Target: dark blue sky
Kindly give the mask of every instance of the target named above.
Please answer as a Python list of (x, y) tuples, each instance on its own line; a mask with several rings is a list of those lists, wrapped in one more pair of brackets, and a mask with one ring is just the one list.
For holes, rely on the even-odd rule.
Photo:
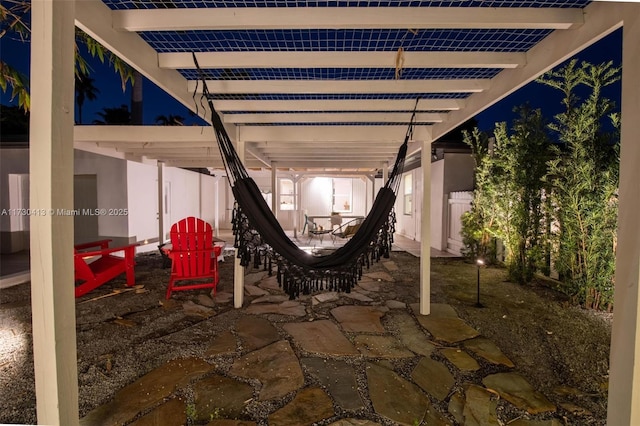
[[(516, 116), (512, 111), (514, 107), (527, 103), (534, 108), (541, 108), (545, 117), (549, 120), (562, 109), (560, 102), (562, 97), (559, 91), (537, 83), (530, 83), (480, 114), (476, 117), (480, 130), (489, 131), (493, 129), (495, 122), (504, 121), (510, 123)], [(100, 92), (96, 101), (86, 101), (83, 110), (83, 122), (88, 125), (97, 117), (96, 112), (102, 111), (103, 107), (118, 107), (123, 104), (130, 105), (130, 84), (127, 85), (127, 91), (123, 94), (120, 78), (110, 66), (93, 59), (88, 59), (93, 71), (91, 76)], [(201, 123), (199, 119), (190, 115), (187, 109), (146, 79), (143, 86), (144, 110), (144, 124), (154, 124), (157, 115), (179, 115), (185, 118), (185, 124)], [(586, 61), (596, 64), (612, 60), (615, 66), (620, 66), (622, 53), (622, 30), (618, 30), (578, 54), (577, 58), (581, 61)], [(0, 53), (3, 60), (18, 69), (28, 74), (29, 70), (29, 44), (13, 39), (8, 35), (0, 39)], [(619, 108), (621, 87), (619, 83), (607, 88), (605, 95), (616, 102)], [(0, 98), (2, 104), (9, 104), (10, 90), (2, 94)]]

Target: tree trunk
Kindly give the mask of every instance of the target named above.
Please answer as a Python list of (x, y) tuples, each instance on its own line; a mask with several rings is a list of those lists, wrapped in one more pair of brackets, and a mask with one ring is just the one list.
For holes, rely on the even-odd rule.
[(136, 125), (143, 125), (143, 76), (136, 70), (134, 70), (133, 73), (134, 78), (133, 79), (131, 99), (131, 124)]

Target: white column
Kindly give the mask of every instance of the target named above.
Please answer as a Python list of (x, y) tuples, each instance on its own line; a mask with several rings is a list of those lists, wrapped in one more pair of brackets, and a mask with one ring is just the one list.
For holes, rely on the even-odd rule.
[(163, 244), (165, 240), (164, 229), (164, 195), (163, 184), (164, 180), (163, 175), (163, 162), (158, 161), (157, 166), (157, 180), (158, 202), (158, 243), (159, 245)]
[(625, 14), (623, 33), (622, 94), (622, 110), (618, 231), (614, 302), (614, 317), (611, 342), (609, 392), (607, 425), (640, 425), (640, 230), (638, 216), (640, 209), (640, 169), (637, 165), (640, 161), (640, 146), (637, 139), (640, 134), (640, 92), (636, 77), (640, 74), (640, 56), (636, 53), (640, 42), (640, 6), (634, 5), (634, 13)]
[(389, 164), (388, 162), (384, 162), (383, 164), (382, 171), (382, 185), (384, 186), (386, 183), (388, 179), (389, 169)]
[(294, 238), (297, 238), (297, 232), (299, 209), (300, 203), (298, 199), (299, 193), (299, 188), (298, 190), (299, 185), (300, 177), (294, 175), (293, 177), (294, 189), (293, 187), (294, 195), (293, 193), (294, 205), (293, 216), (292, 220), (293, 224), (293, 234)]
[(214, 213), (214, 229), (215, 235), (217, 238), (220, 234), (219, 223), (220, 193), (220, 182), (221, 176), (215, 176), (215, 182), (214, 186), (215, 190)]
[(277, 167), (275, 162), (271, 162), (271, 178), (272, 200), (272, 204), (271, 208), (274, 215), (277, 219)]
[(38, 424), (78, 425), (78, 378), (77, 374), (73, 253), (73, 216), (56, 215), (56, 209), (73, 209), (73, 164), (74, 84), (74, 26), (75, 2), (63, 0), (33, 0), (31, 8), (31, 73), (30, 162), (30, 208), (42, 214), (30, 216), (31, 294), (35, 380)]
[(420, 268), (420, 314), (425, 315), (430, 314), (430, 217), (431, 205), (430, 201), (431, 197), (431, 142), (426, 140), (422, 142), (421, 157), (421, 166), (423, 175), (422, 188), (421, 225), (421, 245)]
[[(238, 249), (235, 249), (234, 266), (234, 308), (241, 308), (244, 300), (244, 268), (240, 264), (240, 260), (238, 257)], [(245, 143), (240, 137), (239, 126), (238, 128), (236, 142), (236, 149), (241, 162), (244, 162), (245, 156)]]

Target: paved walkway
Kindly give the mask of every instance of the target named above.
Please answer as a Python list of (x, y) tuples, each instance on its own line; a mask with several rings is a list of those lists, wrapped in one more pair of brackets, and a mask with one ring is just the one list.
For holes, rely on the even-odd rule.
[[(80, 421), (82, 425), (132, 424), (137, 426), (198, 424), (219, 425), (421, 425), (501, 425), (508, 416), (512, 426), (560, 426), (560, 420), (553, 414), (556, 407), (517, 373), (517, 367), (500, 350), (499, 343), (488, 340), (461, 319), (450, 305), (434, 303), (430, 317), (417, 314), (417, 305), (394, 298), (394, 275), (401, 272), (393, 261), (385, 261), (378, 271), (366, 274), (356, 289), (348, 294), (325, 293), (290, 301), (278, 288), (275, 278), (258, 272), (247, 277), (247, 302), (234, 326), (216, 335), (205, 352), (196, 356), (170, 361), (119, 391), (110, 402), (92, 411)], [(184, 304), (183, 309), (192, 309), (198, 315), (207, 315), (210, 303), (231, 304), (232, 294), (219, 292), (213, 300), (198, 299), (202, 304)]]

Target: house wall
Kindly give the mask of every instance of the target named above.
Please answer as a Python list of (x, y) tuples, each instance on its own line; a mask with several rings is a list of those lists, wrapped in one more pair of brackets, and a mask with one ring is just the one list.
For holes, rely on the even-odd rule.
[[(18, 199), (18, 194), (13, 194), (17, 188), (10, 188), (9, 183), (9, 174), (29, 174), (29, 153), (28, 149), (2, 149), (0, 157), (0, 210), (6, 209), (27, 208), (28, 206), (22, 206)], [(12, 253), (29, 249), (28, 217), (11, 214), (4, 214), (0, 216), (0, 253)], [(22, 189), (27, 191), (26, 198), (28, 201), (28, 187)]]
[[(74, 175), (97, 175), (97, 207), (108, 211), (121, 211), (128, 208), (127, 161), (78, 150), (74, 150)], [(100, 237), (111, 238), (129, 238), (129, 219), (127, 215), (111, 214), (99, 214), (98, 219), (98, 228)]]
[(128, 161), (127, 166), (128, 221), (128, 235), (132, 241), (138, 242), (153, 241), (146, 247), (140, 246), (138, 251), (156, 250), (158, 243), (158, 188), (157, 184), (158, 176), (158, 171), (157, 166)]
[[(447, 230), (449, 220), (459, 220), (459, 218), (449, 218), (449, 208), (448, 197), (451, 192), (473, 190), (473, 175), (474, 165), (473, 158), (467, 153), (445, 153), (442, 159), (431, 163), (431, 186), (430, 223), (431, 247), (443, 251), (447, 250)], [(420, 209), (422, 196), (422, 168), (407, 171), (403, 176), (411, 173), (413, 182), (413, 215), (405, 215), (403, 211), (404, 194), (404, 187), (402, 183), (395, 206), (397, 220), (396, 229), (399, 234), (420, 242), (421, 232), (420, 228), (421, 220), (421, 213)]]

